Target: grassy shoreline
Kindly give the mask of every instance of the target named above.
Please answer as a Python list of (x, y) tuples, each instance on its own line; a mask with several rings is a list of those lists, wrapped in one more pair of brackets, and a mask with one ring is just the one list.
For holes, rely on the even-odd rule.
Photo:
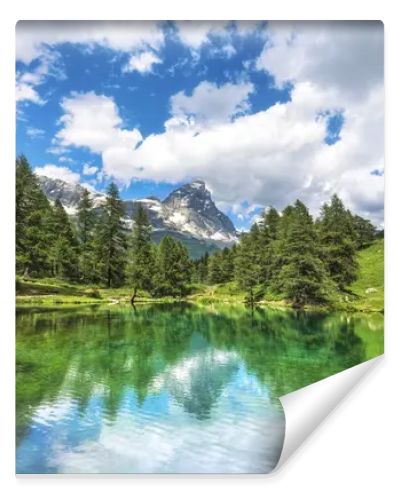
[[(17, 277), (16, 302), (17, 307), (24, 306), (86, 305), (97, 304), (129, 304), (131, 293), (130, 288), (108, 289), (73, 283), (53, 278), (39, 279), (27, 279)], [(359, 266), (359, 276), (346, 293), (337, 292), (326, 305), (306, 305), (303, 310), (320, 311), (379, 312), (384, 312), (384, 245), (383, 240), (378, 240), (368, 248), (360, 251), (358, 256)], [(183, 301), (200, 304), (245, 304), (245, 293), (237, 288), (233, 282), (221, 285), (193, 285), (191, 293)], [(255, 304), (262, 307), (285, 308), (293, 308), (293, 304), (281, 297), (267, 294)], [(142, 293), (136, 300), (134, 304), (165, 303), (177, 303), (180, 299), (168, 298), (156, 299)]]

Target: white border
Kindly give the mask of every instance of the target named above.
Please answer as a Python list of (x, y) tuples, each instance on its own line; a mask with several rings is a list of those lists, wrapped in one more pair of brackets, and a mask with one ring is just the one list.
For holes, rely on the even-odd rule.
[[(274, 499), (299, 498), (311, 499), (398, 498), (398, 479), (399, 420), (398, 385), (400, 379), (398, 311), (400, 269), (399, 212), (399, 97), (400, 87), (398, 53), (400, 41), (396, 3), (388, 0), (355, 2), (344, 0), (329, 2), (314, 0), (266, 2), (248, 0), (241, 2), (208, 0), (185, 2), (180, 0), (133, 2), (115, 0), (106, 3), (72, 0), (57, 2), (45, 0), (3, 2), (0, 20), (0, 88), (1, 92), (0, 135), (1, 141), (0, 154), (1, 182), (0, 186), (1, 242), (0, 246), (2, 325), (0, 336), (0, 368), (1, 398), (0, 421), (0, 490), (4, 499), (28, 498), (32, 500), (83, 498), (110, 499), (124, 496), (132, 498), (181, 498)], [(12, 262), (14, 258), (14, 164), (15, 160), (14, 87), (14, 25), (18, 19), (228, 19), (382, 19), (385, 24), (386, 64), (386, 250), (386, 353), (384, 361), (374, 371), (367, 383), (362, 383), (278, 474), (270, 476), (212, 477), (125, 477), (118, 479), (102, 476), (87, 478), (56, 477), (15, 479), (14, 473), (14, 279)]]

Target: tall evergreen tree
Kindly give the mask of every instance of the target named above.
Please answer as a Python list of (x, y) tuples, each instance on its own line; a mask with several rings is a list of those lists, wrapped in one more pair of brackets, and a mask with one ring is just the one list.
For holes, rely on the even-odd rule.
[(16, 271), (25, 275), (32, 274), (38, 276), (47, 275), (50, 271), (50, 265), (48, 255), (48, 250), (53, 238), (51, 229), (52, 213), (51, 207), (46, 197), (42, 191), (26, 157), (22, 155), (16, 159)]
[(230, 248), (226, 247), (222, 250), (221, 255), (221, 271), (222, 283), (226, 283), (234, 279), (234, 262), (236, 250), (236, 246)]
[(253, 306), (255, 299), (255, 293), (257, 285), (259, 285), (262, 279), (261, 276), (261, 266), (260, 261), (259, 248), (256, 243), (255, 235), (256, 231), (254, 229), (253, 234), (249, 233), (242, 234), (239, 245), (237, 246), (235, 260), (235, 277), (240, 287), (241, 287), (247, 292), (247, 299)]
[(140, 203), (133, 219), (133, 229), (131, 239), (129, 243), (129, 249), (127, 269), (127, 282), (132, 286), (133, 290), (131, 301), (133, 305), (139, 289), (150, 292), (153, 287), (154, 268), (155, 264), (154, 255), (150, 238), (151, 232), (151, 226), (146, 211)]
[(282, 243), (282, 253), (281, 258), (284, 263), (277, 276), (277, 284), (279, 289), (284, 292), (285, 296), (292, 301), (296, 306), (301, 306), (307, 303), (318, 303), (326, 300), (329, 288), (329, 284), (323, 263), (319, 257), (316, 242), (316, 235), (312, 218), (304, 204), (297, 200), (290, 213), (290, 218), (288, 219)]
[(218, 251), (211, 255), (208, 261), (208, 282), (211, 284), (223, 283), (222, 258), (222, 251)]
[(353, 225), (356, 237), (355, 243), (358, 250), (370, 246), (376, 237), (376, 230), (374, 226), (370, 221), (365, 219), (360, 216), (356, 215), (352, 215)]
[(280, 219), (280, 216), (277, 210), (273, 207), (270, 207), (265, 211), (261, 221), (261, 227), (262, 231), (266, 232), (268, 239), (274, 240), (277, 238)]
[(79, 259), (79, 270), (81, 279), (86, 282), (96, 281), (96, 264), (95, 247), (94, 243), (95, 239), (95, 229), (97, 217), (93, 206), (93, 202), (87, 189), (84, 189), (83, 195), (79, 202), (77, 210), (77, 235), (80, 246)]
[(330, 275), (340, 288), (344, 289), (355, 280), (357, 271), (356, 250), (356, 234), (350, 212), (346, 210), (340, 198), (336, 194), (332, 196), (329, 204), (325, 203), (322, 208), (321, 216), (318, 222), (318, 227), (323, 259)]
[(191, 266), (188, 252), (186, 247), (179, 241), (169, 236), (165, 236), (158, 247), (156, 262), (156, 272), (154, 280), (154, 294), (157, 296), (164, 296), (183, 297), (187, 292), (191, 274)]
[(53, 238), (52, 243), (48, 251), (52, 269), (53, 276), (67, 278), (76, 278), (78, 274), (78, 242), (73, 228), (66, 212), (59, 199), (54, 202), (52, 221), (52, 230)]
[(124, 214), (124, 210), (117, 186), (112, 182), (107, 189), (107, 196), (96, 229), (96, 239), (95, 243), (98, 262), (100, 279), (109, 287), (117, 287), (123, 284), (125, 276), (126, 252), (127, 245), (125, 225), (123, 220)]
[(209, 256), (208, 252), (204, 252), (206, 253), (201, 257), (195, 261), (193, 263), (193, 276), (192, 281), (200, 283), (204, 283), (209, 280), (208, 279), (208, 270)]

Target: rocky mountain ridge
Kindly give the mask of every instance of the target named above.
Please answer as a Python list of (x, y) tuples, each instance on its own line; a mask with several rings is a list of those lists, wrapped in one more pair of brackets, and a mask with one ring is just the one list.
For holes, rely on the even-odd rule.
[[(184, 185), (173, 191), (162, 201), (154, 196), (135, 200), (123, 200), (128, 227), (131, 223), (140, 203), (146, 210), (154, 232), (173, 233), (179, 234), (183, 238), (195, 239), (213, 243), (218, 247), (230, 245), (237, 241), (238, 236), (235, 228), (229, 217), (219, 210), (212, 199), (211, 194), (201, 179)], [(38, 176), (39, 182), (44, 192), (50, 201), (60, 200), (68, 214), (74, 215), (85, 188), (78, 184), (72, 184), (64, 181), (43, 176)], [(105, 194), (91, 191), (92, 198), (95, 206), (100, 207), (105, 201)]]

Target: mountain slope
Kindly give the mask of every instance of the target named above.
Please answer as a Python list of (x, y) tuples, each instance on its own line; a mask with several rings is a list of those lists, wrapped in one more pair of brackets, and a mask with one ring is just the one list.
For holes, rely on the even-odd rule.
[(232, 241), (236, 240), (236, 230), (231, 220), (217, 208), (211, 197), (211, 193), (206, 187), (205, 183), (200, 180), (196, 180), (177, 189), (170, 194), (163, 202), (164, 213), (166, 217), (167, 224), (172, 227), (181, 232), (186, 232), (203, 239), (210, 239), (222, 241)]
[(356, 296), (358, 301), (367, 309), (376, 310), (383, 310), (384, 306), (384, 239), (378, 239), (369, 247), (358, 252), (358, 257), (359, 271), (357, 279), (351, 286), (351, 290)]
[[(237, 239), (237, 232), (231, 220), (217, 208), (208, 189), (203, 181), (198, 180), (172, 191), (163, 202), (154, 196), (138, 200), (123, 200), (127, 225), (130, 226), (140, 203), (145, 208), (153, 229), (152, 240), (159, 241), (167, 234), (179, 239), (186, 244), (192, 257), (196, 258), (202, 256), (206, 251), (212, 252), (221, 247), (233, 244)], [(80, 184), (71, 184), (58, 179), (53, 179), (43, 176), (38, 176), (39, 182), (48, 199), (52, 201), (59, 199), (68, 213), (74, 215), (84, 190)], [(105, 199), (104, 193), (91, 192), (96, 207), (100, 207)]]

